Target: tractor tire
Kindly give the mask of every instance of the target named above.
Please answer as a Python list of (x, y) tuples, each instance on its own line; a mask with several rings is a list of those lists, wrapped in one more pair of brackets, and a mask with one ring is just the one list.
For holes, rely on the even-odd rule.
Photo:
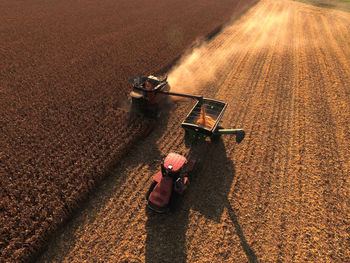
[(184, 136), (185, 145), (186, 147), (190, 147), (192, 142), (192, 137), (191, 139), (190, 132), (187, 130), (185, 130), (185, 138)]
[(151, 193), (157, 184), (157, 182), (156, 181), (152, 181), (152, 182), (145, 196), (147, 201), (149, 200), (149, 197)]

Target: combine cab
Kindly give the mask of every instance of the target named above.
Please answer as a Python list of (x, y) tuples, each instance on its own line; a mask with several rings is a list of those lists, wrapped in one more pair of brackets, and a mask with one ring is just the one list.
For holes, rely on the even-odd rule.
[(130, 95), (132, 102), (132, 112), (134, 112), (145, 115), (146, 117), (155, 118), (159, 116), (159, 106), (163, 101), (167, 99), (167, 94), (164, 94), (164, 92), (170, 92), (170, 87), (165, 79), (161, 80), (155, 76), (149, 75), (151, 76), (145, 77), (136, 76), (129, 80), (133, 86), (133, 90)]

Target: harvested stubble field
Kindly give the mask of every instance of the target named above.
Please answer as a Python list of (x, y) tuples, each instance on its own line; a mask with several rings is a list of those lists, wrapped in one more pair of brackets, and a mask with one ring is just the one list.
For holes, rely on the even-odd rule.
[(0, 1), (0, 138), (1, 142), (0, 163), (0, 261), (11, 262), (27, 261), (45, 243), (48, 237), (74, 210), (101, 178), (105, 176), (145, 128), (148, 122), (140, 118), (129, 122), (129, 114), (117, 107), (119, 101), (125, 98), (130, 89), (127, 79), (133, 75), (164, 71), (188, 48), (195, 42), (209, 35), (235, 15), (239, 15), (251, 5), (254, 1), (224, 0), (219, 3), (205, 0), (157, 1), (134, 0), (74, 1), (6, 1)]
[[(255, 262), (350, 262), (349, 230), (350, 118), (350, 15), (344, 12), (321, 8), (291, 1), (262, 0), (236, 23), (227, 27), (208, 43), (197, 49), (170, 73), (169, 79), (175, 91), (181, 88), (231, 103), (223, 119), (223, 127), (243, 127), (248, 135), (239, 146), (228, 135), (218, 144), (202, 144), (197, 153), (202, 160), (202, 167), (192, 183), (181, 208), (176, 213), (168, 215), (154, 214), (145, 209), (144, 195), (153, 175), (159, 168), (159, 156), (170, 151), (188, 152), (179, 125), (193, 104), (187, 101), (175, 101), (170, 111), (164, 113), (157, 129), (134, 149), (90, 198), (86, 205), (52, 240), (38, 262)], [(189, 75), (193, 80), (190, 86), (186, 85)], [(200, 83), (196, 90), (190, 89), (194, 83)], [(177, 81), (179, 76), (183, 77), (181, 84)]]

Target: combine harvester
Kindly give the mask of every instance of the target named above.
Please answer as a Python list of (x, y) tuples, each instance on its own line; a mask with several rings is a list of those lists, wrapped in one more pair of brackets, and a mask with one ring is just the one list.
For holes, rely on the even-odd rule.
[[(166, 98), (166, 96), (176, 96), (190, 98), (197, 100), (197, 102), (182, 123), (182, 126), (185, 131), (185, 143), (192, 146), (204, 141), (209, 137), (212, 142), (216, 142), (220, 139), (222, 134), (232, 134), (236, 135), (236, 142), (239, 143), (245, 138), (245, 132), (241, 129), (225, 129), (218, 125), (227, 107), (227, 103), (211, 99), (205, 98), (201, 96), (170, 92), (170, 87), (166, 78), (160, 81), (157, 77), (151, 76), (145, 77), (135, 76), (130, 81), (133, 86), (133, 90), (130, 94), (132, 101), (132, 111), (139, 113), (154, 120), (152, 126), (153, 127), (156, 119), (160, 113), (160, 105)], [(198, 160), (188, 156), (186, 157), (176, 153), (169, 153), (161, 160), (161, 168), (154, 176), (146, 196), (149, 208), (159, 213), (166, 213), (176, 208), (180, 202), (189, 184), (190, 179), (196, 171), (198, 166)]]

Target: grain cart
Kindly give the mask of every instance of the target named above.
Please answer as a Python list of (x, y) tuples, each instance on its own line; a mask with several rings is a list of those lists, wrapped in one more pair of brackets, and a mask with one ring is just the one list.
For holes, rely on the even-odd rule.
[(184, 128), (185, 132), (185, 139), (187, 143), (191, 143), (200, 141), (204, 141), (208, 137), (214, 142), (219, 140), (222, 134), (232, 134), (236, 135), (236, 142), (239, 143), (244, 139), (245, 135), (245, 131), (242, 129), (226, 129), (220, 126), (219, 124), (227, 107), (227, 103), (216, 100), (204, 98), (202, 101), (198, 101), (195, 105), (182, 123), (182, 127)]

